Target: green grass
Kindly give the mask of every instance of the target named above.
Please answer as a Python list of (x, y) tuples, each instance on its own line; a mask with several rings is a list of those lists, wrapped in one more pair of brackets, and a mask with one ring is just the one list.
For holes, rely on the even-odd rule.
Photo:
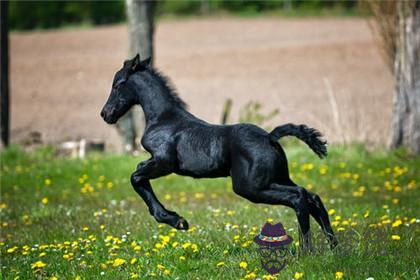
[[(178, 232), (165, 225), (158, 225), (147, 211), (145, 205), (130, 186), (129, 176), (140, 159), (134, 157), (114, 155), (91, 155), (88, 159), (76, 160), (57, 158), (50, 149), (44, 148), (31, 153), (25, 153), (15, 146), (1, 153), (1, 197), (0, 201), (1, 233), (0, 245), (1, 261), (1, 279), (49, 279), (54, 276), (60, 279), (127, 279), (131, 277), (167, 279), (251, 279), (256, 278), (267, 279), (266, 273), (261, 267), (256, 245), (250, 241), (268, 219), (283, 223), (291, 236), (298, 241), (297, 224), (293, 211), (283, 206), (255, 205), (232, 193), (230, 179), (208, 179), (198, 180), (172, 175), (152, 181), (156, 194), (167, 208), (176, 211), (187, 219), (191, 228), (189, 232)], [(362, 146), (331, 147), (328, 159), (321, 162), (304, 146), (286, 146), (290, 168), (295, 181), (320, 195), (330, 212), (340, 243), (336, 251), (322, 250), (325, 241), (315, 221), (311, 220), (316, 251), (308, 255), (297, 254), (298, 247), (294, 243), (287, 258), (288, 266), (275, 277), (281, 279), (292, 279), (296, 273), (303, 273), (302, 279), (334, 279), (336, 272), (344, 272), (344, 279), (419, 279), (419, 177), (420, 157), (409, 157), (404, 151), (386, 152), (382, 151), (368, 152)], [(247, 262), (247, 268), (239, 267), (240, 262)], [(392, 235), (399, 236), (401, 240), (392, 240)], [(37, 262), (45, 267), (32, 267)]]

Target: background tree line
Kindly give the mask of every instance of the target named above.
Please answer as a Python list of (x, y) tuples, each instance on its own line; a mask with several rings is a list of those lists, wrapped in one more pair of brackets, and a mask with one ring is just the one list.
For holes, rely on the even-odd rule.
[[(84, 1), (65, 0), (61, 1), (11, 1), (8, 8), (9, 16), (9, 27), (13, 30), (27, 30), (39, 28), (56, 28), (62, 26), (83, 24), (96, 25), (123, 22), (126, 20), (125, 5), (123, 0), (105, 1), (94, 1), (90, 0)], [(247, 14), (254, 14), (262, 12), (277, 11), (289, 12), (292, 14), (302, 14), (313, 13), (318, 14), (324, 11), (337, 11), (343, 14), (353, 14), (358, 12), (358, 7), (360, 6), (356, 0), (349, 1), (331, 0), (314, 0), (310, 1), (298, 0), (279, 0), (275, 1), (269, 0), (234, 1), (224, 0), (203, 0), (199, 1), (183, 0), (172, 1), (168, 0), (157, 1), (156, 12), (157, 16), (170, 14), (175, 15), (195, 15), (226, 12), (230, 13)]]

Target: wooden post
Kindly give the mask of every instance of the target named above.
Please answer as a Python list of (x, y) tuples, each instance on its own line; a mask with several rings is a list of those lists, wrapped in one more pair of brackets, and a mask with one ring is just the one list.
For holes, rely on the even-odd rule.
[(229, 98), (225, 101), (222, 114), (221, 124), (225, 125), (226, 124), (227, 124), (229, 117), (232, 105), (232, 100)]

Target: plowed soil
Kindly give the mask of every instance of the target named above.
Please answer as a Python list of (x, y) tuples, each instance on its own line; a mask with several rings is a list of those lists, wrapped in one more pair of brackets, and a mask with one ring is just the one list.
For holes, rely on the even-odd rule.
[[(234, 101), (230, 122), (237, 121), (240, 108), (250, 101), (258, 101), (264, 105), (262, 112), (268, 112), (277, 107), (281, 112), (268, 125), (272, 126), (286, 122), (303, 123), (319, 128), (330, 142), (345, 141), (363, 141), (382, 144), (386, 142), (389, 131), (393, 89), (393, 79), (382, 58), (365, 19), (305, 19), (255, 18), (251, 19), (229, 18), (163, 20), (157, 24), (155, 45), (156, 49), (156, 66), (172, 80), (180, 95), (188, 104), (191, 112), (210, 122), (220, 122), (224, 100), (229, 97)], [(48, 31), (24, 33), (11, 33), (11, 94), (12, 108), (11, 125), (13, 142), (19, 142), (32, 131), (40, 131), (45, 142), (52, 143), (81, 138), (105, 140), (110, 150), (118, 150), (120, 143), (115, 128), (104, 123), (99, 116), (100, 110), (108, 95), (114, 72), (120, 68), (128, 52), (128, 35), (126, 25), (119, 25), (86, 29)]]

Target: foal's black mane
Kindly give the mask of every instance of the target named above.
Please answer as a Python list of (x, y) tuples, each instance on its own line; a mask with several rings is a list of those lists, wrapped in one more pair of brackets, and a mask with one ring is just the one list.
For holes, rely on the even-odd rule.
[(149, 69), (153, 77), (156, 77), (158, 82), (165, 88), (167, 93), (169, 94), (170, 100), (173, 105), (181, 108), (186, 110), (188, 109), (188, 105), (180, 98), (175, 88), (169, 78), (163, 74), (158, 70), (152, 67), (149, 68)]

